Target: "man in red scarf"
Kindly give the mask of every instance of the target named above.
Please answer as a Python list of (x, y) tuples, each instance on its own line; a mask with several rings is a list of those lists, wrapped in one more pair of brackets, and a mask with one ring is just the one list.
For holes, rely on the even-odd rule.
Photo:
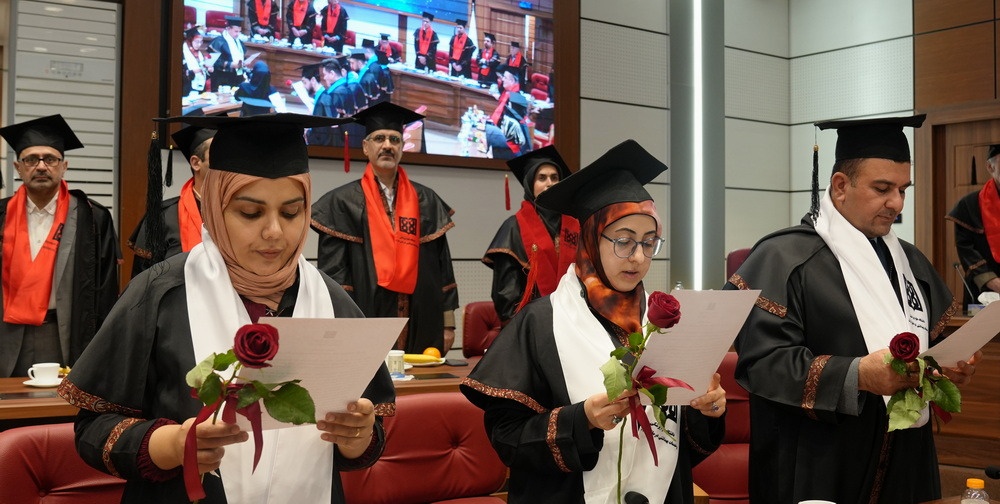
[(520, 44), (517, 40), (510, 43), (511, 48), (510, 53), (505, 63), (507, 67), (511, 68), (518, 79), (518, 83), (522, 89), (528, 89), (528, 80), (527, 69), (530, 64), (527, 59), (521, 51)]
[(93, 337), (113, 305), (118, 295), (118, 264), (121, 256), (110, 212), (81, 191), (69, 189), (63, 177), (68, 167), (63, 152), (84, 147), (60, 115), (53, 115), (0, 128), (0, 135), (8, 142), (16, 156), (14, 163), (19, 179), (24, 182), (11, 197), (0, 200), (0, 225), (2, 229), (2, 304), (0, 308), (0, 377), (26, 376), (28, 368), (35, 362), (57, 362), (72, 366)]
[(437, 48), (439, 41), (437, 34), (432, 28), (431, 23), (434, 19), (434, 15), (428, 12), (422, 12), (422, 18), (421, 27), (414, 31), (414, 44), (416, 55), (416, 60), (413, 65), (418, 70), (424, 70), (431, 72), (436, 71), (436, 60)]
[[(147, 201), (146, 213), (129, 238), (128, 243), (134, 254), (131, 276), (133, 278), (156, 263), (176, 254), (189, 251), (196, 245), (201, 243), (202, 221), (200, 209), (202, 184), (209, 167), (209, 148), (217, 130), (196, 126), (186, 126), (172, 135), (173, 140), (188, 161), (192, 175), (182, 187), (179, 196), (159, 201)], [(149, 175), (159, 180), (161, 173), (155, 172)], [(150, 221), (157, 218), (161, 219), (156, 224)]]
[(330, 191), (312, 205), (312, 226), (319, 234), (317, 266), (345, 288), (367, 317), (409, 317), (409, 322), (400, 335), (395, 348), (419, 354), (427, 347), (437, 347), (444, 355), (454, 343), (454, 311), (458, 306), (458, 297), (446, 232), (454, 226), (451, 217), (453, 210), (431, 189), (411, 181), (399, 163), (403, 153), (403, 131), (406, 124), (422, 119), (421, 115), (389, 102), (382, 102), (353, 116), (365, 127), (366, 135), (362, 147), (369, 161), (362, 178)]
[(288, 28), (288, 38), (292, 41), (298, 40), (301, 44), (306, 45), (312, 43), (312, 36), (314, 28), (316, 25), (316, 12), (313, 6), (312, 0), (290, 0), (287, 5), (285, 21)]
[(958, 202), (946, 218), (955, 223), (955, 243), (959, 257), (966, 272), (965, 283), (968, 287), (965, 291), (963, 306), (978, 302), (977, 298), (983, 292), (1000, 292), (1000, 231), (1000, 172), (1000, 144), (990, 145), (987, 155), (987, 169), (991, 177), (982, 188), (967, 195)]
[(455, 33), (449, 43), (449, 72), (451, 76), (461, 76), (467, 78), (471, 78), (471, 58), (476, 49), (475, 45), (466, 32), (466, 20), (462, 19), (456, 19)]
[(280, 11), (274, 0), (248, 0), (247, 5), (247, 13), (250, 23), (251, 36), (257, 35), (266, 39), (273, 38), (278, 27), (278, 15)]
[(347, 12), (340, 3), (340, 0), (330, 0), (327, 6), (321, 9), (319, 19), (323, 35), (324, 45), (332, 48), (338, 53), (342, 53), (347, 33), (347, 23), (349, 16)]
[(484, 33), (483, 45), (479, 51), (478, 60), (479, 72), (478, 79), (481, 86), (487, 87), (498, 83), (497, 68), (500, 64), (500, 57), (494, 46), (495, 44), (495, 36), (490, 33)]

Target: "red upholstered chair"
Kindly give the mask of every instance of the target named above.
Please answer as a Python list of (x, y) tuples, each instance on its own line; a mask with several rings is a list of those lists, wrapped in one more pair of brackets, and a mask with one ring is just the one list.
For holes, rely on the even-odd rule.
[(357, 47), (356, 40), (356, 32), (352, 30), (347, 30), (345, 36), (344, 41), (345, 45), (351, 46), (353, 47)]
[(478, 301), (465, 304), (463, 319), (463, 335), (462, 346), (463, 354), (466, 358), (483, 355), (486, 350), (500, 332), (501, 323), (492, 301)]
[(547, 101), (548, 97), (548, 92), (545, 90), (537, 88), (532, 88), (529, 93), (537, 100), (543, 101)]
[(537, 89), (542, 90), (548, 93), (548, 88), (549, 80), (548, 75), (536, 72), (532, 74), (529, 78), (530, 86), (528, 87), (532, 90)]
[(120, 501), (124, 488), (124, 480), (103, 473), (87, 465), (78, 455), (75, 448), (73, 423), (37, 425), (15, 428), (0, 432), (0, 502), (24, 504), (101, 504)]
[(752, 249), (750, 248), (743, 248), (734, 250), (728, 253), (726, 257), (726, 279), (728, 280), (739, 268), (749, 255)]
[(210, 31), (215, 30), (219, 32), (224, 31), (227, 25), (225, 17), (228, 16), (234, 16), (235, 14), (230, 12), (215, 10), (206, 10), (206, 16), (205, 21), (206, 27), (206, 31)]
[(393, 49), (395, 54), (400, 55), (401, 61), (405, 58), (405, 52), (403, 46), (400, 42), (389, 40), (389, 44)]
[(197, 22), (197, 9), (192, 6), (184, 6), (184, 29), (186, 30), (194, 26)]
[(506, 479), (507, 469), (497, 456), (487, 437), (483, 423), (483, 412), (471, 404), (460, 392), (440, 392), (397, 396), (395, 417), (385, 417), (386, 443), (384, 453), (373, 466), (363, 470), (342, 473), (346, 501), (352, 504), (445, 504), (503, 504), (503, 500), (489, 495), (500, 489)]
[(436, 54), (436, 69), (447, 74), (449, 71), (449, 56), (447, 51), (438, 50)]
[(749, 394), (733, 379), (737, 358), (736, 352), (728, 352), (718, 370), (721, 376), (721, 385), (726, 391), (726, 404), (727, 408), (725, 434), (722, 445), (711, 455), (693, 469), (693, 481), (709, 495), (711, 504), (749, 504), (748, 484), (750, 427), (749, 408)]

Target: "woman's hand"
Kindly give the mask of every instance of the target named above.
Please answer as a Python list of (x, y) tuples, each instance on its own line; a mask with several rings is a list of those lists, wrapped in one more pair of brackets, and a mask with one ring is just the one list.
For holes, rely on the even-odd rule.
[[(241, 430), (238, 425), (206, 421), (196, 425), (196, 434), (198, 470), (200, 474), (213, 471), (218, 468), (225, 453), (225, 445), (246, 442), (249, 438), (249, 434)], [(157, 467), (168, 470), (182, 465), (187, 434), (194, 424), (194, 418), (190, 418), (180, 425), (164, 425), (151, 433), (148, 447), (150, 458)]]
[(584, 408), (590, 428), (599, 428), (606, 431), (615, 428), (628, 414), (628, 397), (636, 393), (633, 389), (614, 401), (610, 401), (606, 393), (601, 393), (591, 396), (584, 401)]
[(700, 411), (703, 415), (716, 418), (722, 416), (726, 410), (726, 405), (725, 390), (720, 386), (721, 377), (719, 373), (715, 373), (711, 383), (706, 394), (694, 399), (690, 402), (690, 406)]
[(375, 421), (374, 406), (369, 399), (362, 398), (357, 401), (348, 405), (348, 413), (327, 413), (324, 419), (317, 422), (317, 428), (324, 433), (320, 436), (323, 440), (337, 444), (342, 455), (349, 459), (353, 459), (360, 456), (366, 451), (372, 440), (373, 428)]

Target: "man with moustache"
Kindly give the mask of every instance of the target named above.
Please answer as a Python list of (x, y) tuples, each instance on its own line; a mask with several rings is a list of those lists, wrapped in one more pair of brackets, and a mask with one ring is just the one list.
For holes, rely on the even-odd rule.
[(452, 209), (432, 190), (409, 179), (405, 170), (399, 165), (403, 152), (402, 133), (406, 124), (422, 119), (421, 115), (389, 102), (382, 102), (355, 115), (355, 119), (365, 126), (366, 136), (361, 147), (369, 161), (362, 178), (330, 191), (313, 205), (312, 228), (319, 233), (318, 267), (346, 289), (367, 317), (408, 317), (409, 321), (394, 347), (410, 353), (421, 353), (426, 347), (437, 347), (444, 355), (454, 343), (454, 311), (458, 306), (458, 296), (446, 234), (454, 225), (451, 219)]
[(63, 153), (83, 146), (61, 115), (53, 115), (0, 128), (0, 134), (14, 150), (16, 172), (23, 183), (11, 197), (0, 200), (0, 224), (2, 228), (2, 301), (0, 329), (0, 377), (27, 376), (28, 368), (37, 362), (56, 362), (72, 366), (96, 333), (117, 298), (119, 285), (118, 266), (121, 257), (110, 211), (78, 190), (69, 190), (64, 178), (68, 165)]

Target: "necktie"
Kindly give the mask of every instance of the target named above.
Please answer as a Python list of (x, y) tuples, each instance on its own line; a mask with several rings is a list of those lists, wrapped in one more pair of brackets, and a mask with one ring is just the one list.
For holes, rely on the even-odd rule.
[(869, 239), (892, 285), (901, 309), (903, 305), (902, 297), (900, 292), (898, 279), (892, 258), (887, 246), (880, 236), (879, 238)]

